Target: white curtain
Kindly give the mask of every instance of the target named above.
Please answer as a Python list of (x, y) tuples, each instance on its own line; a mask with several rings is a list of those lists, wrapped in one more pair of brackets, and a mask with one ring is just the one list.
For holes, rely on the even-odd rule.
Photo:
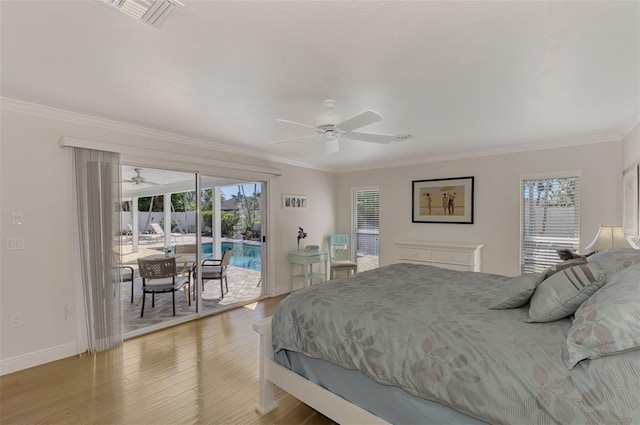
[(122, 275), (119, 269), (120, 237), (121, 231), (119, 207), (121, 199), (120, 178), (120, 154), (81, 148), (73, 148), (75, 165), (74, 188), (77, 212), (75, 216), (79, 241), (79, 261), (81, 269), (82, 290), (86, 323), (88, 352), (99, 352), (122, 344), (122, 324), (120, 294)]

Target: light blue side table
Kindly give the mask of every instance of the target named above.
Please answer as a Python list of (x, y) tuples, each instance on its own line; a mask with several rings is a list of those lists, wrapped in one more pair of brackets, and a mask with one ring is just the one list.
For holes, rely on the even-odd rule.
[[(290, 292), (293, 292), (293, 284), (294, 278), (303, 278), (305, 286), (307, 287), (311, 285), (313, 278), (322, 277), (325, 281), (329, 280), (328, 275), (329, 270), (328, 265), (329, 256), (327, 251), (294, 251), (289, 253), (290, 277)], [(313, 272), (313, 263), (324, 263), (324, 267), (322, 271)], [(298, 274), (294, 274), (294, 269), (296, 265), (302, 266), (302, 272)]]

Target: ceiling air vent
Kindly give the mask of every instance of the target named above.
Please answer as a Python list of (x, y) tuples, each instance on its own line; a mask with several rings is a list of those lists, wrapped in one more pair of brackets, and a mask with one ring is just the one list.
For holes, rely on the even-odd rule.
[(170, 13), (178, 6), (185, 6), (177, 0), (101, 0), (105, 3), (119, 10), (127, 15), (152, 26), (159, 27), (165, 20)]

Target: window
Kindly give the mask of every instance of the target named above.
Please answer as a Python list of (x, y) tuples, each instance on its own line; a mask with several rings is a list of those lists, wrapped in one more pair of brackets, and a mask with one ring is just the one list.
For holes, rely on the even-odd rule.
[(577, 251), (579, 249), (580, 179), (579, 173), (574, 172), (566, 175), (542, 176), (521, 178), (521, 273), (541, 272), (559, 261), (556, 250), (561, 249), (569, 249)]
[(377, 188), (369, 189), (353, 189), (353, 205), (352, 238), (356, 252), (356, 261), (358, 265), (358, 272), (364, 271), (377, 268), (379, 263), (379, 192)]

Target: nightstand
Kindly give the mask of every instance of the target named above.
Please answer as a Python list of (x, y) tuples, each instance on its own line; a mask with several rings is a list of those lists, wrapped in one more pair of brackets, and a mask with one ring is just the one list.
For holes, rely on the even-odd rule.
[[(310, 286), (314, 278), (321, 277), (326, 281), (328, 280), (328, 264), (329, 256), (327, 251), (295, 251), (289, 253), (290, 277), (290, 292), (293, 292), (293, 284), (294, 278), (303, 278), (305, 286)], [(322, 272), (318, 271), (314, 272), (312, 266), (316, 263), (324, 263), (324, 268)], [(301, 266), (302, 272), (298, 274), (294, 274), (295, 265)]]

